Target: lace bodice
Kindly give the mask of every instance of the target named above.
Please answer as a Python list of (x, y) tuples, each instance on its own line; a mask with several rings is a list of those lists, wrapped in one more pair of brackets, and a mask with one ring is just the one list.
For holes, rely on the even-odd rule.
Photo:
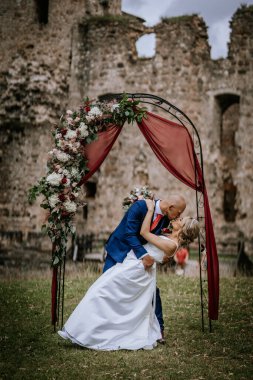
[[(163, 251), (154, 245), (150, 243), (148, 243), (144, 245), (145, 250), (146, 249), (150, 256), (152, 256), (155, 260), (156, 262), (161, 263), (163, 262), (164, 255), (165, 255)], [(173, 240), (167, 237), (161, 235), (160, 237), (164, 239), (170, 240), (174, 242), (176, 244), (175, 249), (175, 253), (178, 247), (177, 243)]]

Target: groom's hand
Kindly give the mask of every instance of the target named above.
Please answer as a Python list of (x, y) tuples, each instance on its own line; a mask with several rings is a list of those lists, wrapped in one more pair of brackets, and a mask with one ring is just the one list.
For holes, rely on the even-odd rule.
[(142, 260), (145, 270), (149, 270), (152, 266), (153, 265), (155, 260), (154, 259), (154, 258), (149, 255), (147, 255), (143, 257)]

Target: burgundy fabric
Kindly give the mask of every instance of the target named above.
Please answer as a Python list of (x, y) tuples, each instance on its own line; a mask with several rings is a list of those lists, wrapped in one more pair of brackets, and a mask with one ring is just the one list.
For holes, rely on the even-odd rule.
[(208, 198), (207, 192), (205, 187), (204, 192), (204, 203), (205, 219), (206, 241), (207, 262), (208, 284), (208, 291), (209, 315), (210, 319), (216, 320), (218, 319), (219, 303), (219, 265), (216, 246), (215, 237)]
[(110, 151), (120, 132), (123, 127), (112, 125), (106, 130), (98, 133), (98, 139), (90, 144), (85, 146), (84, 155), (88, 160), (88, 165), (89, 171), (78, 184), (80, 185), (86, 182), (99, 168)]
[(155, 154), (164, 166), (177, 178), (191, 188), (195, 189), (195, 166), (194, 162), (195, 158), (194, 153), (193, 143), (188, 131), (184, 126), (180, 125), (154, 114), (148, 112), (147, 119), (143, 119), (143, 120), (139, 127), (144, 136), (147, 140)]
[[(191, 137), (187, 129), (183, 126), (163, 118), (157, 115), (147, 112), (147, 119), (143, 119), (138, 126), (151, 147), (155, 154), (168, 171), (188, 186), (202, 192), (204, 197), (205, 228), (206, 232), (207, 271), (208, 273), (208, 305), (209, 317), (214, 320), (218, 319), (219, 297), (219, 266), (215, 239), (207, 192), (205, 186), (200, 166), (194, 150), (194, 145)], [(196, 164), (196, 172), (195, 169), (195, 162)]]

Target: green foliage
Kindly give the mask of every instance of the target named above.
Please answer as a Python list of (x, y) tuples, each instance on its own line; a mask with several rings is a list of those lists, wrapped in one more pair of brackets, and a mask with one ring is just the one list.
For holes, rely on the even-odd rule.
[(116, 124), (122, 125), (126, 121), (133, 124), (135, 122), (140, 123), (144, 117), (145, 119), (146, 117), (146, 109), (144, 106), (143, 108), (139, 107), (139, 101), (135, 100), (132, 100), (128, 98), (127, 94), (125, 94), (121, 100), (117, 109), (116, 108), (117, 112), (114, 112), (112, 116), (112, 121)]
[(197, 16), (197, 14), (193, 14), (189, 15), (185, 15), (172, 17), (162, 17), (162, 22), (170, 24), (171, 23), (175, 23), (191, 21), (193, 18)]
[(88, 18), (86, 18), (83, 20), (84, 24), (89, 24), (91, 25), (96, 24), (100, 26), (105, 26), (109, 24), (116, 23), (121, 23), (119, 24), (124, 25), (128, 26), (130, 21), (134, 18), (131, 17), (126, 15), (113, 15), (107, 14), (109, 15), (97, 15), (91, 16)]

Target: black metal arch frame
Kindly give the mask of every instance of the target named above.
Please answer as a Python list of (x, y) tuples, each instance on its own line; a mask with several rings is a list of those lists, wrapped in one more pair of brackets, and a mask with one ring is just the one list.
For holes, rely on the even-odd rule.
[[(139, 100), (143, 104), (149, 104), (155, 108), (159, 108), (167, 113), (180, 124), (186, 128), (187, 128), (192, 138), (194, 145), (194, 150), (200, 164), (202, 173), (203, 180), (204, 180), (203, 159), (201, 140), (198, 132), (195, 126), (188, 116), (180, 109), (164, 99), (155, 95), (142, 93), (109, 93), (99, 97), (99, 101), (108, 101), (114, 99), (119, 100), (126, 95), (130, 98)], [(200, 224), (200, 233), (198, 239), (199, 278), (200, 280), (200, 297), (201, 321), (202, 331), (205, 332), (205, 320), (209, 320), (209, 330), (211, 333), (212, 329), (211, 321), (208, 315), (208, 300), (207, 277), (207, 264), (205, 250), (202, 253), (202, 248), (205, 248), (206, 244), (205, 219), (204, 212), (204, 204), (203, 193), (196, 191), (196, 206), (197, 218)], [(57, 318), (58, 322), (61, 308), (61, 328), (63, 325), (64, 293), (64, 283), (65, 271), (66, 253), (64, 259), (59, 271), (58, 282), (58, 297)], [(197, 176), (196, 161), (195, 164), (195, 185), (197, 182)]]
[[(187, 128), (192, 138), (194, 145), (194, 150), (200, 164), (203, 180), (204, 181), (203, 157), (201, 141), (198, 131), (191, 119), (180, 109), (166, 100), (153, 94), (139, 93), (109, 93), (99, 97), (99, 100), (104, 101), (115, 99), (120, 100), (123, 96), (127, 95), (129, 98), (139, 100), (141, 104), (148, 104), (156, 108), (160, 108), (171, 116), (177, 122), (186, 128)], [(197, 218), (200, 224), (200, 233), (198, 239), (198, 250), (199, 268), (200, 290), (201, 325), (203, 333), (205, 329), (205, 319), (208, 320), (210, 333), (212, 330), (211, 320), (208, 316), (208, 300), (207, 277), (207, 264), (205, 252), (206, 240), (203, 193), (196, 191), (196, 206)], [(195, 164), (195, 185), (197, 182), (197, 176), (196, 161)]]

